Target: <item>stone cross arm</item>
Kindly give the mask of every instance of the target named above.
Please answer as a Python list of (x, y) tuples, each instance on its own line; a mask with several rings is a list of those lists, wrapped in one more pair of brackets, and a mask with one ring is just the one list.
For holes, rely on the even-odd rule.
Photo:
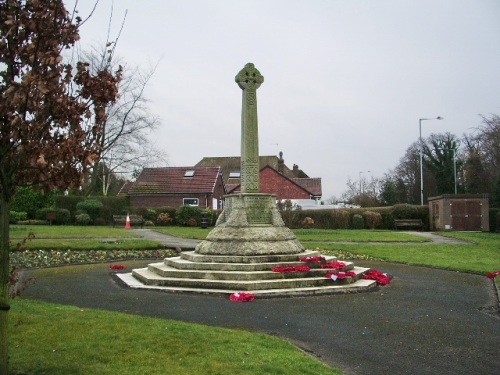
[(247, 63), (243, 69), (236, 75), (235, 80), (239, 87), (244, 90), (248, 88), (249, 89), (255, 89), (259, 88), (262, 83), (264, 82), (264, 78), (252, 63)]

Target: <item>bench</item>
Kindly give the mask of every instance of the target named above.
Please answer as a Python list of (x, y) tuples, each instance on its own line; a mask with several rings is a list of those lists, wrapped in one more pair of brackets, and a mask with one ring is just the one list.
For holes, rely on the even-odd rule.
[[(130, 223), (132, 227), (135, 226), (140, 226), (142, 229), (145, 222), (145, 221), (141, 215), (129, 215)], [(125, 226), (127, 217), (127, 215), (113, 215), (113, 229), (116, 225), (120, 225)]]
[(394, 220), (394, 228), (397, 230), (401, 228), (402, 229), (416, 229), (423, 230), (424, 228), (424, 224), (422, 220), (420, 219), (396, 219), (398, 220)]

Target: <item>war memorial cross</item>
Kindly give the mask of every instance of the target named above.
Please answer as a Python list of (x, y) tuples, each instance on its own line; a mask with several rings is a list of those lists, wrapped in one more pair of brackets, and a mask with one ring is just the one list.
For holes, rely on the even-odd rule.
[(236, 75), (235, 80), (238, 85), (243, 91), (241, 138), (241, 193), (260, 193), (259, 167), (258, 132), (257, 102), (256, 91), (264, 81), (264, 78), (251, 62), (249, 63)]

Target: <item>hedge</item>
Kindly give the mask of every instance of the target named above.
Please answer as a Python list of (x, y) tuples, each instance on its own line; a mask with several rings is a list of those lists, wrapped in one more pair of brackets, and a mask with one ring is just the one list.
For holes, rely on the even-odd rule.
[(309, 216), (314, 222), (314, 228), (323, 229), (357, 229), (360, 225), (360, 220), (356, 218), (356, 224), (352, 223), (355, 215), (360, 215), (365, 223), (365, 227), (381, 229), (394, 230), (394, 219), (421, 219), (426, 229), (429, 229), (429, 217), (428, 206), (399, 204), (394, 206), (388, 207), (350, 208), (341, 209), (315, 210), (288, 210), (280, 212), (287, 227), (292, 228), (301, 228), (303, 220)]

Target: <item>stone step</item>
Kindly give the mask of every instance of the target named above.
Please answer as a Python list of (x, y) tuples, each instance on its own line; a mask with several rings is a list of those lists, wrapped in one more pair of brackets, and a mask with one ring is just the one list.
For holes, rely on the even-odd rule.
[[(137, 269), (132, 271), (133, 276), (143, 283), (147, 285), (174, 287), (199, 288), (204, 289), (225, 289), (239, 291), (298, 288), (327, 286), (332, 284), (339, 285), (349, 284), (361, 277), (361, 275), (369, 270), (368, 268), (354, 267), (354, 271), (359, 275), (355, 278), (349, 277), (345, 279), (335, 281), (328, 279), (323, 276), (313, 276), (307, 277), (304, 272), (299, 275), (293, 275), (299, 277), (289, 277), (277, 279), (268, 279), (249, 280), (229, 279), (225, 280), (221, 279), (197, 278), (173, 277), (167, 277), (161, 276), (147, 268)], [(287, 274), (276, 273), (279, 276)]]
[[(373, 290), (377, 287), (377, 283), (373, 280), (359, 279), (350, 284), (344, 284), (330, 283), (332, 284), (316, 287), (303, 287), (280, 289), (271, 289), (249, 290), (245, 291), (254, 295), (257, 299), (279, 297), (309, 296), (318, 295), (340, 294), (362, 292)], [(178, 293), (207, 294), (216, 295), (227, 297), (231, 294), (242, 291), (237, 289), (218, 289), (198, 288), (188, 287), (148, 285), (141, 282), (130, 273), (120, 273), (115, 275), (124, 283), (131, 288), (136, 289), (155, 290), (167, 292)]]
[(195, 253), (194, 251), (186, 251), (181, 253), (180, 256), (183, 259), (195, 262), (220, 263), (263, 263), (282, 262), (297, 261), (301, 258), (321, 255), (322, 254), (318, 251), (307, 250), (301, 253), (291, 254), (261, 255), (244, 255), (240, 256), (226, 255), (208, 255)]
[[(321, 268), (321, 263), (303, 262), (297, 260), (285, 262), (246, 263), (227, 263), (205, 262), (197, 262), (181, 258), (183, 257), (164, 258), (164, 264), (173, 268), (179, 269), (202, 270), (213, 270), (236, 271), (259, 271), (272, 270), (272, 268), (282, 266), (308, 266), (312, 269)], [(338, 259), (333, 256), (324, 256), (327, 262), (334, 262)], [(347, 266), (345, 270), (350, 270)], [(352, 264), (349, 262), (345, 262), (347, 263)]]
[[(179, 269), (164, 263), (153, 263), (148, 265), (148, 270), (162, 277), (189, 278), (217, 280), (263, 280), (291, 278), (310, 277), (321, 277), (330, 272), (335, 271), (331, 269), (311, 268), (308, 272), (275, 272), (272, 270), (276, 264), (270, 264), (261, 270), (249, 270), (251, 271), (226, 269), (227, 264), (210, 264), (213, 266), (219, 265), (221, 268), (213, 269), (189, 268), (183, 268)], [(354, 266), (353, 262), (345, 262), (347, 266), (337, 271), (348, 271), (353, 270)], [(288, 266), (288, 264), (280, 264), (280, 266)], [(266, 266), (266, 264), (261, 264), (261, 266)], [(196, 264), (199, 266), (204, 264)], [(298, 264), (302, 266), (303, 264)]]

